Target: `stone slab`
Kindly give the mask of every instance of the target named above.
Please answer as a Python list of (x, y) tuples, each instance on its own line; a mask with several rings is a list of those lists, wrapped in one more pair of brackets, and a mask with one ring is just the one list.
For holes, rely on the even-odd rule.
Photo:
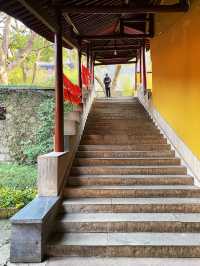
[(60, 201), (60, 197), (38, 197), (30, 203), (11, 218), (12, 227), (10, 257), (12, 262), (41, 262), (44, 256), (45, 252), (45, 245), (48, 237), (52, 230), (54, 224), (55, 218), (57, 214)]

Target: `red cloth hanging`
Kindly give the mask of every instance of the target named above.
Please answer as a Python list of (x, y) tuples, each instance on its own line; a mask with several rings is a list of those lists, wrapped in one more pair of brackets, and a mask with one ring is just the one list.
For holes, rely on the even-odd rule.
[(87, 88), (90, 84), (91, 76), (89, 69), (83, 65), (82, 66), (82, 84), (86, 86)]
[(64, 92), (64, 99), (65, 101), (69, 101), (73, 104), (77, 104), (77, 105), (81, 103), (82, 93), (80, 87), (74, 84), (63, 74), (63, 78)]

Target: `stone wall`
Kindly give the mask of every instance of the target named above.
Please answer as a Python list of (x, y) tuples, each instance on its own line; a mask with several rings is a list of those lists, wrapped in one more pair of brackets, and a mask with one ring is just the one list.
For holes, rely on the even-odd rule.
[[(10, 88), (8, 89), (4, 88), (0, 88), (0, 106), (6, 106), (6, 120), (0, 120), (0, 161), (10, 161), (12, 156), (10, 156), (12, 152), (11, 150), (15, 149), (15, 142), (11, 138), (16, 137), (16, 145), (20, 146), (19, 145), (18, 141), (29, 138), (35, 138), (35, 132), (37, 127), (39, 126), (36, 115), (38, 107), (43, 100), (54, 97), (54, 89), (34, 89)], [(12, 147), (9, 145), (12, 141)], [(20, 155), (20, 148), (19, 153)]]

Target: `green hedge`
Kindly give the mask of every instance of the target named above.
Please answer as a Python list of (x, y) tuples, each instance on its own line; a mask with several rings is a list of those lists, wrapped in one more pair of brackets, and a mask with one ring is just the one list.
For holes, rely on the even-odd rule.
[(34, 189), (28, 188), (23, 190), (15, 189), (7, 187), (1, 188), (0, 189), (0, 208), (9, 208), (13, 207), (18, 209), (23, 207), (36, 197), (36, 189)]
[(23, 207), (35, 198), (37, 192), (36, 187), (37, 172), (35, 166), (22, 165), (14, 164), (9, 164), (3, 163), (5, 164), (0, 164), (0, 208), (15, 208), (19, 209)]

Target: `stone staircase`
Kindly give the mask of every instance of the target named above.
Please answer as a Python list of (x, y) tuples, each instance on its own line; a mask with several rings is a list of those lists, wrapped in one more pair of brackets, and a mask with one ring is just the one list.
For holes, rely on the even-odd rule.
[(200, 189), (194, 186), (194, 178), (187, 174), (187, 169), (181, 165), (180, 159), (175, 157), (175, 153), (162, 135), (140, 103), (136, 98), (129, 101), (101, 100), (96, 101), (89, 115), (84, 133), (75, 158), (64, 194), (64, 198), (54, 231), (47, 245), (47, 255), (52, 256), (73, 256), (150, 257), (200, 257)]

